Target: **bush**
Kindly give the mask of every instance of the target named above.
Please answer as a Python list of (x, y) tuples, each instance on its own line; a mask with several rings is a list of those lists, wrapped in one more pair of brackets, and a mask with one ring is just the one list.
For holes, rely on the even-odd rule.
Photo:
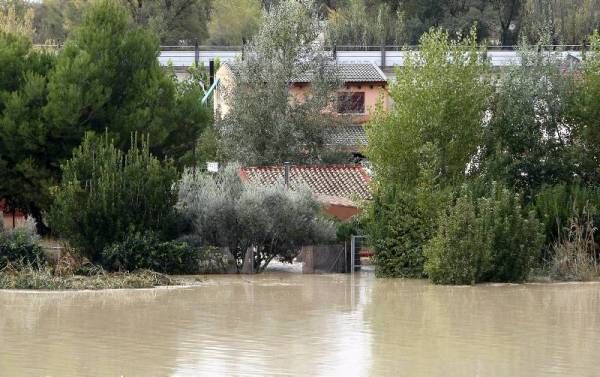
[(7, 264), (28, 265), (37, 268), (44, 262), (44, 257), (42, 249), (38, 243), (39, 237), (36, 232), (36, 224), (34, 220), (29, 218), (24, 225), (11, 230), (7, 230), (0, 228), (0, 269), (6, 268)]
[(489, 269), (492, 250), (492, 230), (486, 227), (482, 217), (478, 215), (476, 206), (471, 198), (467, 196), (461, 196), (449, 210), (441, 215), (439, 222), (439, 227), (435, 235), (425, 247), (424, 252), (426, 257), (425, 270), (432, 281), (438, 284), (473, 284), (481, 280)]
[(408, 192), (400, 191), (381, 195), (377, 195), (370, 207), (368, 232), (370, 237), (370, 243), (374, 250), (374, 260), (377, 275), (387, 277), (411, 277), (416, 278), (423, 277), (423, 267), (424, 259), (421, 247), (429, 240), (430, 228), (421, 215), (416, 204), (415, 196)]
[(454, 205), (444, 212), (438, 222), (439, 226), (435, 235), (425, 248), (426, 257), (425, 270), (434, 283), (451, 284), (471, 284), (487, 281), (520, 282), (526, 279), (531, 269), (533, 261), (543, 244), (543, 226), (531, 211), (524, 215), (520, 203), (520, 196), (504, 188), (492, 185), (490, 194), (486, 197), (476, 198), (465, 189)]
[(484, 277), (484, 281), (513, 282), (521, 282), (527, 279), (536, 257), (542, 249), (544, 238), (543, 225), (536, 217), (534, 211), (524, 212), (520, 205), (521, 201), (520, 196), (504, 188), (493, 186), (491, 195), (489, 199), (481, 199), (488, 202), (490, 210), (483, 213), (488, 218), (484, 220), (492, 229), (492, 250), (490, 272)]
[(595, 237), (596, 229), (592, 216), (588, 214), (584, 216), (569, 218), (569, 227), (564, 231), (559, 240), (553, 246), (553, 251), (551, 267), (551, 272), (553, 277), (561, 280), (591, 280), (600, 277), (600, 256), (598, 252), (598, 246)]
[(553, 245), (559, 241), (565, 229), (570, 227), (569, 220), (574, 217), (579, 218), (585, 214), (590, 216), (594, 223), (600, 222), (600, 190), (595, 187), (584, 186), (576, 184), (567, 185), (565, 184), (544, 186), (536, 196), (532, 206), (535, 210), (539, 219), (545, 223), (545, 243), (547, 247), (547, 253), (543, 256), (550, 259)]
[(332, 222), (324, 219), (320, 214), (320, 206), (307, 190), (292, 191), (281, 185), (266, 187), (249, 183), (244, 184), (239, 177), (239, 167), (230, 166), (217, 175), (205, 174), (197, 170), (188, 170), (184, 172), (180, 185), (178, 209), (185, 219), (192, 224), (193, 235), (201, 240), (202, 245), (228, 248), (236, 262), (237, 271), (243, 270), (247, 250), (254, 250), (253, 271), (263, 271), (272, 259), (277, 258), (282, 261), (291, 262), (303, 246), (317, 242), (327, 242), (335, 239), (335, 232)]
[(100, 261), (100, 255), (107, 246), (124, 241), (129, 234), (148, 231), (156, 233), (159, 238), (166, 237), (175, 223), (174, 208), (177, 192), (173, 187), (178, 173), (170, 161), (161, 162), (150, 153), (147, 140), (139, 140), (133, 135), (132, 145), (127, 153), (123, 153), (114, 146), (107, 136), (97, 138), (92, 134), (87, 134), (81, 146), (74, 151), (73, 157), (62, 166), (63, 176), (61, 184), (53, 189), (54, 203), (50, 215), (51, 224), (58, 235), (69, 241), (72, 246), (82, 251), (94, 262)]
[(161, 273), (174, 274), (193, 274), (198, 272), (199, 268), (199, 252), (184, 242), (168, 241), (170, 242), (161, 242), (155, 234), (151, 233), (137, 233), (126, 237), (124, 241), (112, 244), (104, 249), (102, 253), (102, 262), (105, 268), (110, 270), (125, 271), (133, 271), (141, 269), (147, 269)]

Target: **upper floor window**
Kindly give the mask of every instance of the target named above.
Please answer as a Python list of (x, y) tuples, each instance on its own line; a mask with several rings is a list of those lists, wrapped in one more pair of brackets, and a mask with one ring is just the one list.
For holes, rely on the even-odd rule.
[(363, 114), (365, 111), (365, 92), (342, 92), (338, 94), (338, 113), (343, 114)]

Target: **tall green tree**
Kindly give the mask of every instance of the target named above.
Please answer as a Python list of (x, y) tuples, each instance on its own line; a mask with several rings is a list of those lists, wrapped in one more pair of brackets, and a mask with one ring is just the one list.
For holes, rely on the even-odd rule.
[(583, 62), (583, 66), (581, 80), (576, 81), (577, 87), (576, 87), (573, 111), (573, 120), (576, 127), (575, 131), (577, 140), (583, 147), (583, 152), (580, 157), (585, 157), (589, 167), (588, 171), (590, 171), (597, 182), (600, 175), (600, 140), (600, 95), (600, 35), (597, 31), (590, 37), (591, 43), (590, 50)]
[(485, 174), (492, 180), (505, 182), (511, 187), (530, 195), (543, 185), (572, 181), (576, 176), (581, 177), (583, 165), (575, 163), (575, 146), (573, 142), (573, 123), (569, 118), (569, 106), (573, 88), (572, 74), (563, 70), (564, 61), (555, 58), (552, 51), (545, 50), (542, 46), (530, 47), (523, 43), (519, 52), (520, 64), (505, 69), (500, 75), (491, 108), (491, 120), (485, 130), (482, 166)]
[(67, 43), (57, 59), (56, 66), (50, 74), (48, 102), (44, 112), (52, 127), (70, 125), (69, 133), (55, 135), (63, 144), (77, 146), (86, 131), (102, 132), (106, 129), (115, 139), (119, 147), (126, 148), (130, 140), (129, 135), (133, 132), (142, 132), (150, 135), (151, 150), (159, 156), (170, 156), (177, 160), (193, 149), (196, 140), (209, 118), (208, 110), (200, 104), (201, 90), (188, 87), (179, 87), (172, 74), (160, 67), (157, 58), (160, 51), (157, 37), (134, 23), (126, 9), (114, 1), (102, 1), (92, 5), (81, 26)]
[(190, 44), (207, 39), (207, 28), (212, 2), (211, 0), (121, 0), (130, 10), (133, 17), (138, 24), (148, 27), (159, 36), (161, 43), (167, 45)]
[(485, 112), (491, 90), (487, 74), (489, 65), (476, 41), (475, 29), (464, 40), (450, 40), (447, 32), (440, 29), (433, 29), (422, 37), (419, 51), (407, 54), (404, 67), (396, 71), (396, 81), (391, 85), (390, 92), (394, 105), (389, 112), (379, 111), (367, 128), (369, 143), (367, 153), (377, 173), (377, 180), (399, 183), (412, 188), (420, 173), (419, 163), (422, 159), (424, 145), (432, 144), (435, 163), (434, 171), (445, 182), (464, 176), (469, 164), (477, 153), (481, 140)]
[(258, 29), (262, 14), (261, 2), (258, 0), (214, 0), (208, 27), (209, 36), (208, 43), (212, 45), (218, 45), (222, 46), (233, 45), (241, 45), (243, 40), (250, 40)]
[(60, 141), (61, 127), (53, 128), (48, 127), (42, 109), (46, 105), (48, 88), (47, 76), (54, 63), (54, 55), (33, 49), (28, 37), (0, 32), (0, 197), (13, 209), (21, 209), (35, 216), (39, 226), (43, 228), (42, 209), (46, 207), (49, 201), (48, 188), (58, 176), (57, 158), (65, 157), (65, 152)]

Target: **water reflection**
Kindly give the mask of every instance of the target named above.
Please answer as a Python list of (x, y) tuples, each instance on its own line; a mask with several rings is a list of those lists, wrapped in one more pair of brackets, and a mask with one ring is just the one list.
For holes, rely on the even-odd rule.
[(600, 284), (514, 285), (466, 287), (436, 287), (421, 281), (375, 279), (369, 275), (353, 279), (345, 275), (308, 276), (285, 274), (212, 277), (198, 288), (127, 291), (43, 293), (0, 292), (0, 375), (15, 376), (193, 376), (282, 375), (399, 376), (516, 376), (592, 376), (597, 375), (598, 363), (595, 354), (600, 347)]

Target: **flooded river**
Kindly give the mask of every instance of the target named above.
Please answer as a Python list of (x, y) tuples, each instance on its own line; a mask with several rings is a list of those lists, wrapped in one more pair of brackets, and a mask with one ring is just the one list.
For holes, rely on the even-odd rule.
[(448, 287), (433, 286), (424, 281), (375, 279), (370, 273), (355, 277), (340, 275), (267, 274), (259, 276), (234, 276), (210, 277), (199, 287), (128, 291), (44, 293), (0, 291), (0, 376), (361, 376), (600, 376), (600, 284), (549, 284)]

